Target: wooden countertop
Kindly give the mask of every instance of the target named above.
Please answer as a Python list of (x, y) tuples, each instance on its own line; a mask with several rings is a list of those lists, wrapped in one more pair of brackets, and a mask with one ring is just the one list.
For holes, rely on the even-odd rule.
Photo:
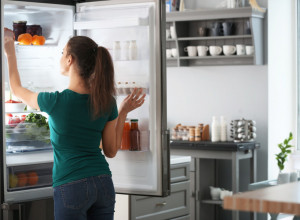
[(224, 209), (238, 210), (243, 211), (255, 212), (276, 213), (283, 213), (292, 214), (300, 216), (300, 181), (291, 183), (269, 187), (253, 191), (250, 191), (233, 195), (234, 196), (224, 197)]

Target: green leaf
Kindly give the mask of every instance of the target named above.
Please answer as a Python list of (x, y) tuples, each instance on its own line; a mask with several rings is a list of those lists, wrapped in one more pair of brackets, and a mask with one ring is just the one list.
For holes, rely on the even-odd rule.
[(287, 150), (286, 152), (290, 154), (291, 152), (291, 150)]
[(288, 140), (286, 138), (284, 141), (285, 146), (286, 145), (288, 144)]

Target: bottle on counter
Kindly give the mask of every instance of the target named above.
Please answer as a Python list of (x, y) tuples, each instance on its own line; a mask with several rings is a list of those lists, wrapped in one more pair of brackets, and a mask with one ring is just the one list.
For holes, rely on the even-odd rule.
[(227, 124), (226, 120), (224, 116), (221, 116), (220, 127), (220, 140), (223, 142), (227, 141)]
[(136, 40), (132, 40), (131, 42), (130, 40), (129, 49), (129, 59), (132, 60), (136, 60), (137, 58), (137, 47)]
[(133, 119), (131, 120), (130, 137), (130, 149), (128, 150), (133, 151), (139, 151), (141, 150), (140, 141), (140, 132), (138, 128), (138, 119)]
[(216, 142), (220, 141), (220, 126), (216, 116), (213, 116), (212, 121), (211, 136), (211, 140), (212, 142)]
[(131, 139), (130, 135), (131, 129), (130, 123), (128, 119), (126, 119), (123, 130), (122, 138), (121, 147), (120, 149), (123, 150), (129, 150), (131, 145), (130, 144), (130, 137)]

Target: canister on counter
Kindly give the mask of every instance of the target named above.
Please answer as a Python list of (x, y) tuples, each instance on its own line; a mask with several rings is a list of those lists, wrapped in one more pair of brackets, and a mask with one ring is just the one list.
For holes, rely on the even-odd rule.
[(15, 41), (18, 41), (18, 36), (22, 34), (26, 33), (26, 27), (27, 21), (13, 21), (13, 30), (15, 38)]
[(190, 127), (189, 130), (189, 141), (193, 142), (194, 140), (195, 142), (195, 127)]
[(201, 136), (200, 127), (196, 127), (195, 130), (195, 141), (201, 141)]
[(178, 140), (178, 129), (177, 128), (173, 128), (172, 130), (171, 137), (172, 140)]
[(183, 131), (183, 127), (182, 126), (178, 126), (178, 129), (177, 140), (182, 140)]
[(188, 130), (185, 126), (183, 127), (182, 140), (187, 141), (189, 140), (189, 135)]

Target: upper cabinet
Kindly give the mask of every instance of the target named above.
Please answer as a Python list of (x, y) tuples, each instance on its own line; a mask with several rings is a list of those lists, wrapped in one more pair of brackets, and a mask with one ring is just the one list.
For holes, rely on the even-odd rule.
[(171, 12), (166, 15), (166, 45), (167, 67), (214, 65), (262, 65), (264, 60), (263, 29), (263, 25), (264, 13), (252, 10), (252, 8), (249, 7), (245, 8), (223, 9), (203, 10), (199, 10), (180, 12)]

